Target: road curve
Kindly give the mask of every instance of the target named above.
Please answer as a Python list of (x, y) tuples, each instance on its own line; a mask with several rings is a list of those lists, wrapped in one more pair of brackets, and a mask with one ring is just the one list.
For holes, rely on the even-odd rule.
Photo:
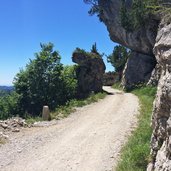
[(81, 108), (67, 118), (59, 121), (55, 125), (47, 127), (26, 129), (22, 130), (20, 133), (16, 134), (11, 138), (10, 142), (0, 147), (0, 170), (3, 171), (111, 171), (116, 164), (119, 156), (120, 149), (125, 142), (132, 129), (135, 127), (136, 123), (139, 105), (137, 97), (129, 93), (124, 93), (105, 86), (105, 90), (111, 93), (104, 99), (90, 105)]

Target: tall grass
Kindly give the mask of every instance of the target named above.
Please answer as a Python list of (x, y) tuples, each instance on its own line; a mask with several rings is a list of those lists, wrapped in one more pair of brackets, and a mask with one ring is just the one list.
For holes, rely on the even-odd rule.
[(150, 150), (150, 139), (152, 132), (152, 130), (150, 126), (151, 118), (153, 103), (155, 97), (156, 91), (156, 87), (143, 87), (135, 89), (131, 92), (136, 95), (137, 95), (140, 101), (140, 114), (138, 118), (138, 125), (137, 129), (133, 132), (133, 135), (129, 138), (127, 143), (126, 144), (123, 148), (121, 154), (121, 159), (118, 164), (116, 171), (145, 171), (150, 157), (149, 158)]

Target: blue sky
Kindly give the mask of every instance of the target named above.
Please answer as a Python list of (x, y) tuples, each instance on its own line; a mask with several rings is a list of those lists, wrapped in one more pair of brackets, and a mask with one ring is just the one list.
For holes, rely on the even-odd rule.
[[(105, 25), (99, 22), (98, 18), (96, 16), (90, 17), (87, 12), (90, 6), (83, 3), (83, 0), (2, 0), (0, 7), (0, 19), (1, 23), (0, 30), (0, 59), (1, 63), (0, 68), (0, 85), (11, 85), (14, 77), (20, 68), (24, 68), (26, 64), (29, 60), (34, 58), (34, 53), (40, 51), (40, 42), (45, 43), (51, 42), (55, 45), (54, 49), (59, 51), (62, 58), (61, 62), (66, 65), (67, 64), (72, 64), (71, 56), (74, 49), (78, 47), (89, 50), (94, 42), (96, 42), (98, 50), (107, 54), (111, 53), (115, 45), (110, 39)], [(113, 67), (109, 64), (107, 64), (107, 70), (113, 70)], [(104, 59), (105, 63), (107, 63), (105, 57)]]

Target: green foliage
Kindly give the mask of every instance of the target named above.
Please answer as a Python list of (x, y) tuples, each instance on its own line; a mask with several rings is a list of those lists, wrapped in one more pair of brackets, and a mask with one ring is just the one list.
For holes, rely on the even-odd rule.
[(96, 54), (99, 55), (99, 52), (98, 52), (96, 43), (95, 43), (92, 45), (91, 52)]
[(77, 66), (75, 65), (71, 66), (64, 66), (62, 72), (63, 87), (62, 87), (64, 102), (69, 101), (67, 100), (72, 99), (76, 97), (77, 90), (77, 86), (76, 71)]
[(145, 171), (150, 158), (149, 156), (150, 152), (150, 139), (152, 132), (152, 130), (150, 126), (153, 103), (156, 93), (157, 90), (156, 87), (142, 87), (136, 89), (132, 91), (132, 93), (138, 96), (140, 101), (141, 108), (140, 110), (140, 114), (138, 118), (138, 126), (135, 131), (134, 131), (132, 136), (130, 136), (128, 141), (126, 145), (123, 148), (121, 154), (121, 160), (120, 160), (116, 170), (119, 171), (126, 171), (130, 170), (131, 171)]
[(10, 117), (18, 115), (19, 111), (18, 105), (20, 97), (19, 94), (18, 95), (15, 91), (13, 92), (9, 95), (7, 95), (3, 97), (0, 98), (0, 119), (6, 119)]
[(73, 55), (75, 53), (79, 53), (85, 56), (92, 58), (100, 58), (98, 57), (102, 58), (103, 54), (100, 54), (97, 49), (96, 44), (96, 43), (93, 45), (92, 46), (91, 52), (88, 52), (83, 49), (78, 48), (78, 47), (74, 50)]
[(119, 73), (123, 71), (125, 64), (130, 54), (130, 51), (126, 50), (128, 49), (123, 46), (119, 45), (120, 46), (115, 46), (112, 54), (107, 57), (108, 62), (110, 62), (115, 69), (115, 71)]
[(0, 86), (0, 97), (2, 97), (3, 95), (3, 97), (8, 95), (12, 93), (14, 90), (12, 86), (7, 87), (9, 86)]
[(92, 16), (92, 15), (97, 14), (99, 14), (100, 10), (100, 8), (98, 4), (98, 0), (85, 0), (83, 1), (87, 4), (90, 4), (91, 6), (91, 7), (88, 13)]
[(27, 116), (26, 121), (27, 124), (34, 124), (32, 123), (43, 121), (42, 117), (38, 116), (32, 117), (34, 116)]
[[(122, 0), (122, 6), (120, 10), (120, 14), (121, 24), (127, 31), (133, 31), (139, 28), (144, 26), (147, 21), (148, 23), (149, 17), (150, 19), (150, 14), (154, 13), (154, 12), (160, 8), (158, 0), (143, 0), (145, 1), (139, 0), (133, 0), (131, 8), (128, 8), (126, 5), (126, 1), (124, 0)], [(153, 8), (154, 7), (156, 8)]]
[(4, 90), (0, 90), (0, 97), (6, 96), (11, 93), (9, 92)]
[(69, 71), (68, 67), (63, 70), (63, 66), (60, 62), (61, 57), (57, 51), (53, 51), (53, 43), (47, 44), (41, 44), (41, 51), (35, 54), (35, 59), (30, 61), (26, 66), (26, 70), (21, 70), (16, 76), (14, 83), (16, 91), (20, 96), (19, 107), (20, 105), (20, 115), (23, 116), (23, 114), (34, 116), (38, 116), (41, 112), (44, 105), (49, 105), (50, 110), (54, 110), (58, 105), (64, 104), (67, 100), (73, 96), (73, 93), (68, 93), (68, 91), (73, 90), (75, 85), (73, 82), (70, 84), (67, 75), (69, 76)]
[(123, 89), (121, 85), (121, 82), (119, 82), (115, 83), (112, 87), (112, 88), (120, 90), (124, 90)]

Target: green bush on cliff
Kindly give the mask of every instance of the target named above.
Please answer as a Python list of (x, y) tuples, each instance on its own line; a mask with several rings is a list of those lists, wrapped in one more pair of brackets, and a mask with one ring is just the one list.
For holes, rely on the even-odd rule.
[(91, 15), (98, 14), (99, 14), (100, 10), (100, 8), (98, 4), (98, 0), (82, 0), (87, 4), (91, 4), (92, 6), (89, 11), (88, 13)]
[(91, 49), (90, 52), (88, 52), (83, 49), (78, 48), (78, 47), (74, 50), (73, 55), (75, 53), (79, 53), (80, 55), (84, 55), (85, 57), (94, 58), (100, 58), (98, 57), (102, 58), (104, 54), (100, 54), (97, 49), (96, 43), (94, 44), (93, 44)]
[(145, 1), (139, 0), (133, 0), (132, 3), (131, 7), (127, 7), (126, 5), (126, 1), (124, 0), (122, 0), (122, 6), (120, 10), (120, 17), (121, 25), (128, 31), (133, 31), (139, 28), (144, 26), (147, 21), (148, 23), (149, 17), (150, 19), (150, 14), (151, 14), (160, 9), (159, 3), (158, 0), (143, 0)]

